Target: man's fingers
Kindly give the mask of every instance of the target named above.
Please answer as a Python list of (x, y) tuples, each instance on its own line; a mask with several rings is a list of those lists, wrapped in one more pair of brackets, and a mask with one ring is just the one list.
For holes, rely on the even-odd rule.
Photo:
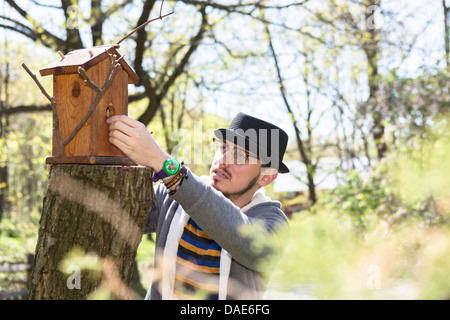
[(111, 130), (109, 134), (109, 140), (110, 142), (118, 147), (117, 143), (119, 142), (124, 145), (130, 148), (129, 144), (133, 142), (134, 141), (130, 138), (131, 137), (123, 132), (124, 131), (118, 130)]
[(116, 115), (107, 119), (107, 123), (111, 125), (117, 122), (121, 122), (132, 128), (137, 128), (143, 125), (142, 123), (127, 116), (123, 115)]
[(131, 137), (133, 134), (133, 132), (135, 129), (126, 124), (121, 121), (116, 121), (111, 124), (110, 124), (109, 128), (110, 132), (117, 131), (119, 131)]
[(125, 144), (121, 141), (115, 138), (111, 137), (109, 139), (110, 143), (117, 147), (119, 149), (125, 154), (127, 154), (128, 148), (126, 144)]
[(109, 142), (117, 147), (126, 155), (137, 164), (144, 165), (150, 167), (154, 165), (150, 159), (152, 154), (162, 151), (144, 125), (140, 122), (123, 115), (119, 115), (106, 119), (107, 123), (109, 126)]

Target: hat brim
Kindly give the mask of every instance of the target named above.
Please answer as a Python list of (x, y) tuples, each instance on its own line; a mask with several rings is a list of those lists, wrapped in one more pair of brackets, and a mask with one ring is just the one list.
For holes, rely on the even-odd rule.
[[(265, 152), (262, 154), (267, 154), (267, 150), (266, 150), (253, 141), (252, 141), (245, 136), (235, 132), (236, 131), (224, 128), (219, 129), (215, 129), (214, 133), (217, 138), (221, 140), (226, 140), (230, 142), (235, 143), (241, 147), (247, 150), (259, 150), (263, 149)], [(280, 160), (279, 165), (277, 169), (279, 173), (289, 173), (290, 171), (286, 165)], [(260, 156), (260, 152), (258, 152), (258, 156)]]

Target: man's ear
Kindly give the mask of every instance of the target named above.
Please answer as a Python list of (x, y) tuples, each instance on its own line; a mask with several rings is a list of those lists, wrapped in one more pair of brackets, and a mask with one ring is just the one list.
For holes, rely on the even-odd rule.
[(258, 184), (260, 187), (264, 187), (268, 185), (276, 179), (278, 175), (278, 171), (274, 168), (261, 168), (261, 173), (260, 178), (258, 182)]

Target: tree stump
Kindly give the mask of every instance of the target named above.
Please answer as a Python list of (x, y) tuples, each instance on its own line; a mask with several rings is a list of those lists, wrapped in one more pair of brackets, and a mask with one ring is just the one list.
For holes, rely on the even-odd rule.
[[(133, 271), (134, 260), (139, 246), (153, 197), (152, 170), (144, 167), (132, 167), (85, 165), (53, 165), (50, 172), (47, 193), (44, 199), (33, 268), (31, 274), (29, 299), (86, 299), (106, 282), (108, 288), (113, 291), (113, 297), (121, 299), (131, 297), (129, 289)], [(88, 257), (94, 257), (100, 264), (100, 270), (87, 270), (82, 266), (74, 265), (67, 267), (63, 262), (74, 249)]]

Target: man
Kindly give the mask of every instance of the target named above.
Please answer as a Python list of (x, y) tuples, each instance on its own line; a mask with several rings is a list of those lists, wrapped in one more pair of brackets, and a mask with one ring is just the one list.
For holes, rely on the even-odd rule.
[(278, 174), (290, 172), (282, 161), (289, 137), (283, 130), (272, 124), (240, 112), (233, 120), (228, 128), (215, 130), (214, 142), (217, 146), (209, 177), (198, 177), (160, 148), (143, 124), (125, 116), (109, 117), (110, 142), (119, 148), (136, 163), (152, 168), (156, 172), (153, 181), (162, 180), (155, 190), (155, 196), (148, 219), (146, 233), (156, 232), (155, 269), (151, 286), (145, 299), (190, 299), (196, 297), (207, 299), (259, 299), (263, 297), (268, 274), (281, 254), (286, 243), (285, 231), (288, 227), (288, 220), (280, 209), (281, 204), (266, 197), (263, 188), (275, 180)]

